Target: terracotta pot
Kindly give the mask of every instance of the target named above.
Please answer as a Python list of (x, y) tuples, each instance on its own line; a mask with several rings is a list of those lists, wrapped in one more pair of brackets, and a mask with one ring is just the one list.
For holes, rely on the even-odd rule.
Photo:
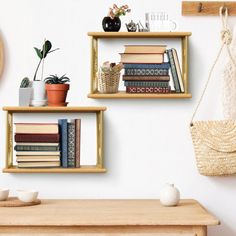
[(67, 93), (69, 89), (69, 84), (46, 84), (46, 88), (48, 100), (48, 106), (65, 106), (67, 105), (66, 100)]

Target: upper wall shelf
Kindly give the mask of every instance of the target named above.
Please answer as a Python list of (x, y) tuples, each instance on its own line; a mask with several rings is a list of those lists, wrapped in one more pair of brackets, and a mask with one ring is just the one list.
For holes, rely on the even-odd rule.
[(92, 36), (94, 38), (176, 38), (178, 37), (183, 38), (181, 37), (191, 36), (191, 32), (88, 32), (88, 36)]
[[(191, 37), (191, 32), (88, 32), (88, 34), (91, 38), (91, 79), (90, 92), (88, 95), (89, 98), (100, 99), (155, 99), (168, 98), (172, 99), (181, 98), (179, 99), (187, 98), (191, 98), (191, 94), (188, 91), (188, 39), (190, 35)], [(156, 93), (149, 93), (151, 94), (145, 93), (144, 94), (138, 93), (127, 93), (124, 91), (120, 91), (117, 93), (112, 93), (108, 94), (100, 93), (98, 87), (98, 80), (97, 76), (98, 68), (98, 40), (106, 38), (130, 38), (155, 39), (153, 38), (179, 39), (181, 44), (182, 68), (182, 72), (184, 88), (185, 92), (183, 93), (170, 93), (166, 94)]]

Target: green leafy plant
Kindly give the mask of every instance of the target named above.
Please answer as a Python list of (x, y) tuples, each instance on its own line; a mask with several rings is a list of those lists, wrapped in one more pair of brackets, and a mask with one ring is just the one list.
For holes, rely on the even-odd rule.
[(30, 87), (30, 81), (28, 77), (26, 77), (22, 79), (20, 86), (20, 88), (26, 88)]
[(36, 53), (40, 60), (37, 66), (34, 76), (33, 80), (36, 81), (37, 73), (41, 63), (46, 57), (48, 54), (53, 52), (59, 49), (60, 48), (58, 48), (51, 50), (52, 46), (51, 42), (49, 40), (45, 40), (44, 45), (43, 43), (42, 49), (39, 49), (35, 47), (34, 48), (36, 52)]
[(51, 75), (44, 80), (46, 84), (64, 84), (71, 81), (70, 80), (65, 74), (60, 77), (56, 75)]

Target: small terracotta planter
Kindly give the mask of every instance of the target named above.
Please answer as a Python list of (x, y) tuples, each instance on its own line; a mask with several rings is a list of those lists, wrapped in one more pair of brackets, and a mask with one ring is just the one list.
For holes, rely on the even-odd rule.
[(48, 106), (67, 106), (68, 103), (64, 101), (66, 101), (67, 93), (69, 89), (69, 84), (46, 84), (45, 88), (46, 88), (48, 100)]

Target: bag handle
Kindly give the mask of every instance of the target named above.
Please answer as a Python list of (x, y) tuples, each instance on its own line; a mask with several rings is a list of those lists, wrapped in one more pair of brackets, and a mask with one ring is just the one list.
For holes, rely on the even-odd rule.
[[(196, 107), (194, 111), (190, 122), (190, 126), (193, 126), (193, 121), (196, 114), (202, 101), (206, 91), (209, 84), (209, 82), (212, 76), (212, 74), (217, 63), (220, 57), (224, 47), (225, 45), (230, 59), (234, 66), (236, 67), (236, 63), (230, 51), (230, 50), (229, 46), (232, 40), (232, 35), (228, 27), (227, 23), (228, 15), (228, 11), (227, 7), (220, 7), (219, 12), (220, 17), (222, 22), (221, 39), (222, 43), (217, 55), (217, 56), (211, 68), (209, 73), (208, 78), (205, 85), (202, 93)], [(224, 14), (223, 12), (224, 10)]]

